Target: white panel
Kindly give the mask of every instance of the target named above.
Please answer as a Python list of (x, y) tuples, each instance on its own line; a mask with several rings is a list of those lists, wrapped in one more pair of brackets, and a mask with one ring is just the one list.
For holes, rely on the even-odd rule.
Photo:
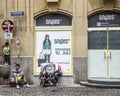
[(120, 27), (104, 27), (100, 28), (102, 27), (99, 27), (95, 28), (88, 28), (88, 31), (104, 31), (107, 30), (105, 31), (110, 30), (120, 30)]
[[(120, 78), (120, 50), (109, 50), (109, 59), (108, 57), (109, 63), (109, 71), (108, 69), (109, 73), (109, 78)], [(111, 53), (111, 57), (110, 55)]]
[(106, 77), (106, 60), (105, 56), (104, 56), (106, 51), (104, 50), (88, 50), (88, 78), (93, 77)]
[(46, 30), (50, 30), (48, 31), (53, 30), (51, 31), (56, 30), (72, 30), (72, 26), (50, 26), (48, 27), (45, 26), (41, 27), (35, 27), (35, 30), (39, 31), (37, 30), (43, 30), (41, 31)]
[(58, 2), (60, 0), (47, 0), (47, 2)]

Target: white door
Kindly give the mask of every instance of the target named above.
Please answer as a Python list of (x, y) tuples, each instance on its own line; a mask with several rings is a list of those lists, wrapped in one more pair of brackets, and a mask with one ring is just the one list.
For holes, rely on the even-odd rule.
[(106, 58), (104, 57), (105, 53), (105, 50), (89, 50), (88, 53), (88, 76), (91, 77), (100, 77), (98, 78), (102, 77), (106, 77), (107, 74), (106, 69)]
[(107, 32), (105, 31), (91, 31), (93, 32), (88, 32), (88, 78), (91, 77), (89, 78), (94, 78), (98, 77), (101, 78), (105, 78), (107, 75), (106, 69), (107, 69), (106, 61), (107, 43), (106, 45), (107, 41)]
[(88, 78), (109, 78), (111, 79), (120, 78), (120, 31), (92, 31), (93, 32), (88, 32), (88, 50), (89, 48), (88, 53)]
[(108, 77), (109, 78), (120, 78), (120, 31), (109, 31), (109, 58), (108, 59), (109, 63), (107, 64), (109, 64), (108, 69), (108, 74), (109, 72)]

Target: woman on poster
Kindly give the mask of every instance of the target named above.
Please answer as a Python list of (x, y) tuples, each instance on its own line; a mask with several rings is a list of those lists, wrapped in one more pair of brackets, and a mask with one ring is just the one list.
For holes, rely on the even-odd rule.
[(44, 42), (43, 40), (43, 45), (42, 52), (40, 53), (44, 54), (44, 56), (47, 64), (48, 63), (50, 62), (50, 56), (52, 52), (51, 51), (51, 42), (49, 38), (49, 35), (47, 33), (45, 36)]

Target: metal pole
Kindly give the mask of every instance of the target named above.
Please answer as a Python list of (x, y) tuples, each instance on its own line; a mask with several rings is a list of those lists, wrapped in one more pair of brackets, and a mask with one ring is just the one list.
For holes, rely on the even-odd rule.
[(19, 29), (18, 31), (19, 23), (19, 17), (16, 17), (16, 21), (17, 31), (17, 41), (16, 41), (18, 49), (18, 63), (20, 63), (20, 46), (19, 33)]
[[(9, 37), (7, 37), (8, 41), (9, 42), (10, 52), (11, 53), (11, 39)], [(7, 36), (10, 35), (10, 29), (9, 28), (10, 28), (10, 23), (7, 21), (8, 24), (8, 33), (7, 33)], [(10, 56), (10, 65), (12, 61), (11, 61), (11, 56)], [(11, 54), (10, 55), (11, 55)]]
[[(10, 25), (8, 20), (7, 19), (7, 24), (8, 30), (7, 37), (8, 35), (9, 33), (10, 35), (10, 28), (9, 30)], [(9, 42), (9, 43), (11, 47), (11, 42), (10, 38), (7, 38)]]
[(18, 63), (20, 63), (20, 41), (21, 40), (17, 39), (16, 42), (18, 50)]
[(109, 37), (109, 33), (108, 35), (109, 31), (109, 28), (107, 28), (106, 32), (107, 30), (107, 57), (106, 55), (107, 59), (106, 57), (107, 62), (106, 60), (107, 64), (106, 66), (107, 68), (107, 79), (109, 75), (109, 68), (108, 59), (109, 55), (108, 57), (109, 53), (108, 55), (109, 45), (109, 39), (108, 41)]

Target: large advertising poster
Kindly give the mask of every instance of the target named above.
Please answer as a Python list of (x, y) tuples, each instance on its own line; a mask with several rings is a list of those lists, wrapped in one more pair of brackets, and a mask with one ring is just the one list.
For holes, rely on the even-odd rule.
[[(43, 52), (43, 50), (45, 46), (43, 46), (45, 44), (43, 44), (45, 39), (49, 39), (50, 43), (51, 44), (49, 45), (45, 47), (49, 47), (47, 48), (50, 49), (50, 46), (51, 45), (51, 52), (47, 52), (51, 55), (50, 56), (46, 58), (50, 59), (49, 58), (51, 59), (47, 61), (54, 62), (58, 63), (61, 67), (64, 75), (71, 75), (72, 73), (71, 55), (71, 32), (69, 31), (60, 32), (56, 31), (58, 32), (36, 32), (36, 58), (38, 59), (42, 57), (40, 57)], [(37, 66), (37, 72), (39, 72), (39, 66), (38, 62), (36, 62)], [(43, 58), (45, 58), (44, 56)]]

